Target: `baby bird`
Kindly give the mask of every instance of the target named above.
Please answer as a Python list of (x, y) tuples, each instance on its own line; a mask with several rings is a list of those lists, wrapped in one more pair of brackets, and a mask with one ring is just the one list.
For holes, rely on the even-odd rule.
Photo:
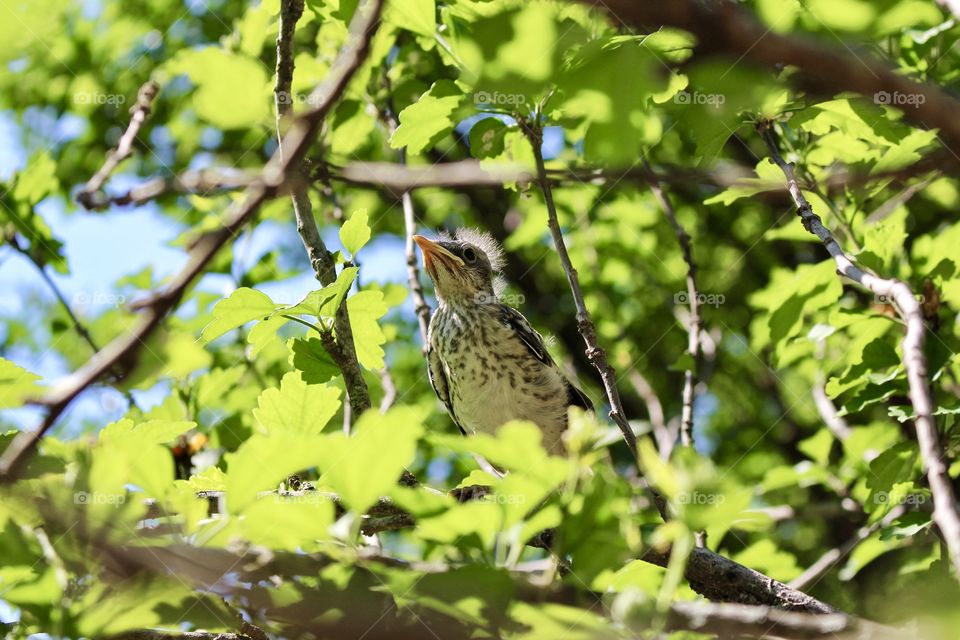
[(498, 301), (499, 279), (497, 275), (502, 265), (502, 252), (492, 236), (470, 229), (460, 229), (454, 237), (434, 241), (419, 235), (413, 236), (423, 255), (425, 268), (434, 283), (439, 305), (429, 324), (427, 361), (431, 385), (463, 434), (493, 433), (504, 423), (514, 419), (529, 420), (540, 426), (544, 448), (555, 455), (565, 452), (562, 435), (567, 426), (567, 407), (573, 405), (592, 410), (590, 399), (566, 379), (552, 360), (540, 335), (521, 313)]

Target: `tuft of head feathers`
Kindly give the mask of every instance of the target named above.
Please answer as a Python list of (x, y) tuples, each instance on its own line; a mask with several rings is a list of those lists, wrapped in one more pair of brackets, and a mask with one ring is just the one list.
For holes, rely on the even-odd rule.
[(492, 282), (495, 296), (500, 297), (508, 284), (500, 273), (504, 267), (505, 261), (503, 249), (490, 233), (474, 228), (460, 227), (452, 235), (445, 231), (440, 231), (439, 240), (469, 243), (484, 253), (490, 263), (493, 277)]
[(482, 251), (486, 256), (491, 266), (492, 271), (496, 274), (500, 273), (504, 265), (504, 256), (503, 251), (500, 245), (489, 232), (482, 231), (478, 229), (466, 227), (463, 227), (456, 230), (454, 234), (454, 240), (471, 244)]

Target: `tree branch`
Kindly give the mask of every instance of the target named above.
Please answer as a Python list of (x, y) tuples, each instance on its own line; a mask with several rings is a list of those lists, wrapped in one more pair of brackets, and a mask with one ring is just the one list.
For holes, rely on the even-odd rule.
[(151, 111), (152, 104), (159, 92), (159, 87), (157, 83), (151, 80), (142, 85), (138, 92), (137, 100), (130, 110), (131, 118), (127, 128), (118, 141), (116, 148), (109, 152), (103, 165), (90, 179), (76, 197), (78, 202), (86, 208), (97, 208), (97, 202), (102, 196), (101, 190), (106, 181), (121, 162), (130, 156), (132, 152), (132, 146)]
[(328, 75), (311, 95), (309, 104), (315, 105), (296, 119), (284, 139), (285, 157), (276, 152), (265, 166), (260, 179), (248, 188), (244, 198), (236, 202), (225, 212), (221, 227), (200, 236), (190, 249), (187, 264), (164, 289), (138, 306), (146, 312), (132, 331), (113, 340), (78, 370), (51, 388), (44, 396), (32, 401), (49, 409), (40, 426), (34, 430), (20, 432), (0, 456), (0, 483), (13, 480), (16, 470), (67, 407), (78, 395), (108, 372), (117, 367), (128, 370), (135, 361), (140, 349), (172, 310), (177, 306), (190, 286), (202, 273), (220, 249), (231, 241), (239, 230), (268, 198), (275, 197), (306, 153), (308, 147), (320, 125), (363, 61), (382, 9), (383, 0), (369, 0), (358, 8), (351, 25), (348, 41), (338, 55)]
[[(679, 223), (674, 210), (659, 181), (654, 177), (649, 184), (654, 196), (660, 204), (675, 233), (688, 269), (686, 277), (687, 294), (690, 311), (688, 331), (688, 353), (692, 360), (692, 366), (685, 370), (680, 431), (681, 443), (688, 448), (694, 445), (693, 427), (693, 405), (697, 380), (697, 373), (700, 357), (700, 336), (702, 329), (702, 319), (700, 313), (700, 297), (696, 282), (697, 266), (693, 259), (690, 238), (683, 226)], [(644, 166), (652, 176), (656, 175), (645, 159)]]
[[(413, 238), (416, 232), (416, 214), (413, 204), (411, 190), (416, 187), (414, 182), (402, 190), (400, 195), (404, 217), (405, 239), (405, 254), (407, 267), (408, 283), (415, 309), (421, 338), (422, 350), (426, 353), (428, 346), (429, 325), (431, 309), (426, 300), (421, 282), (415, 245)], [(389, 136), (393, 135), (398, 127), (398, 123), (392, 107), (392, 100), (388, 105), (379, 109), (380, 118), (388, 130)], [(405, 147), (398, 150), (398, 166), (409, 172)], [(391, 90), (389, 78), (385, 73), (384, 80), (389, 97)], [(476, 167), (470, 166), (470, 170), (483, 172), (478, 163)], [(430, 165), (427, 172), (439, 166)]]
[[(577, 272), (570, 259), (559, 223), (552, 192), (552, 186), (547, 178), (542, 153), (542, 127), (538, 112), (535, 116), (536, 122), (532, 123), (522, 118), (518, 118), (518, 123), (532, 146), (537, 169), (537, 181), (543, 194), (548, 214), (548, 225), (562, 266), (566, 274), (576, 307), (577, 326), (586, 346), (586, 355), (600, 375), (611, 408), (608, 415), (618, 427), (631, 453), (635, 465), (639, 465), (636, 437), (625, 416), (617, 387), (614, 369), (607, 360), (605, 351), (599, 346), (595, 326), (586, 307)], [(664, 521), (669, 519), (666, 502), (653, 487), (648, 487), (657, 509)]]
[(916, 98), (896, 106), (912, 121), (924, 127), (939, 129), (939, 136), (955, 154), (960, 152), (960, 102), (938, 86), (913, 80), (867, 52), (853, 53), (849, 47), (842, 49), (830, 46), (822, 40), (809, 37), (779, 34), (762, 23), (750, 12), (731, 0), (704, 2), (697, 0), (672, 0), (668, 2), (637, 2), (633, 0), (601, 0), (600, 4), (607, 9), (615, 20), (646, 33), (663, 26), (675, 27), (695, 34), (702, 53), (721, 53), (771, 69), (780, 69), (789, 65), (797, 68), (796, 78), (811, 86), (833, 94), (855, 92), (872, 99), (877, 94), (912, 96)]
[(915, 413), (914, 423), (921, 455), (934, 501), (933, 518), (940, 530), (952, 560), (956, 575), (960, 580), (960, 517), (957, 510), (956, 498), (940, 443), (940, 437), (933, 416), (933, 400), (928, 378), (926, 357), (924, 353), (925, 329), (921, 307), (910, 287), (899, 280), (882, 278), (863, 271), (852, 262), (805, 198), (795, 178), (793, 165), (784, 161), (779, 152), (772, 121), (759, 123), (757, 129), (769, 149), (771, 160), (779, 166), (785, 175), (788, 189), (795, 203), (804, 228), (819, 238), (837, 265), (838, 274), (855, 282), (877, 295), (893, 301), (896, 310), (906, 325), (906, 331), (901, 346), (909, 388), (909, 397)]
[[(369, 391), (357, 357), (345, 298), (333, 316), (336, 336), (329, 334), (321, 336), (321, 343), (343, 375), (351, 410), (351, 421), (357, 420), (363, 412), (371, 407)], [(284, 118), (292, 112), (291, 86), (294, 69), (293, 44), (296, 23), (304, 11), (304, 0), (282, 0), (281, 5), (279, 31), (277, 41), (277, 55), (275, 97), (278, 137)], [(296, 227), (305, 247), (317, 280), (327, 287), (337, 279), (335, 260), (320, 236), (306, 185), (298, 180), (291, 185), (291, 196), (296, 222)], [(356, 61), (357, 67), (366, 56), (372, 30), (363, 42), (363, 49)], [(285, 139), (281, 137), (277, 152), (283, 157)], [(302, 162), (294, 163), (295, 171), (302, 171)], [(379, 13), (380, 2), (374, 8)]]

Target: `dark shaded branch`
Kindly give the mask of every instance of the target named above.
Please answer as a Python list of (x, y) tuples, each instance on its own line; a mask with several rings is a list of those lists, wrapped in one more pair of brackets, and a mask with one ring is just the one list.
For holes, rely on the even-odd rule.
[(698, 0), (672, 0), (668, 2), (637, 2), (633, 0), (601, 0), (600, 5), (609, 11), (612, 18), (645, 34), (665, 25), (682, 29), (695, 35), (698, 41), (697, 52), (704, 54), (723, 54), (767, 68), (776, 70), (788, 65), (798, 69), (791, 77), (808, 86), (832, 94), (854, 92), (872, 99), (877, 94), (911, 96), (915, 98), (897, 106), (912, 121), (926, 128), (936, 128), (945, 145), (955, 154), (960, 153), (960, 102), (938, 86), (913, 80), (870, 53), (832, 46), (822, 39), (777, 33), (738, 3), (728, 0), (705, 2)]
[(39, 428), (18, 434), (0, 457), (0, 481), (7, 482), (13, 479), (16, 470), (71, 402), (87, 388), (116, 367), (129, 371), (143, 345), (172, 310), (176, 308), (190, 286), (201, 275), (220, 249), (231, 241), (264, 201), (276, 196), (305, 154), (320, 125), (364, 59), (382, 7), (382, 0), (369, 0), (359, 8), (352, 22), (347, 42), (339, 53), (330, 73), (311, 95), (311, 108), (296, 119), (284, 139), (285, 157), (276, 152), (264, 168), (261, 180), (249, 187), (243, 199), (236, 202), (225, 212), (221, 227), (200, 236), (190, 247), (188, 261), (184, 268), (174, 276), (164, 289), (139, 305), (146, 312), (134, 329), (112, 341), (75, 372), (51, 388), (44, 396), (32, 401), (49, 409)]
[(877, 295), (893, 301), (895, 309), (907, 327), (901, 345), (904, 369), (907, 375), (910, 401), (915, 414), (914, 423), (921, 455), (934, 501), (933, 518), (939, 528), (952, 560), (956, 575), (960, 580), (960, 515), (936, 424), (933, 418), (933, 400), (928, 378), (924, 345), (926, 334), (923, 315), (918, 299), (906, 283), (895, 279), (885, 279), (863, 271), (852, 262), (805, 198), (794, 176), (794, 167), (781, 157), (771, 122), (762, 122), (757, 127), (770, 152), (772, 162), (776, 163), (784, 173), (789, 191), (796, 205), (798, 214), (805, 229), (819, 238), (836, 263), (838, 274), (862, 286)]
[[(350, 417), (353, 422), (371, 407), (369, 391), (358, 360), (345, 299), (334, 315), (335, 336), (328, 331), (322, 332), (321, 343), (343, 375), (350, 405)], [(278, 136), (284, 118), (292, 113), (291, 85), (294, 69), (293, 41), (296, 23), (304, 11), (304, 0), (283, 0), (281, 4), (280, 25), (277, 41), (277, 57), (275, 95)], [(327, 287), (337, 279), (335, 260), (320, 236), (306, 185), (299, 180), (291, 184), (291, 196), (296, 222), (296, 227), (305, 247), (317, 280)], [(357, 58), (357, 66), (365, 58), (372, 32), (361, 41), (363, 49)], [(284, 139), (281, 137), (278, 152), (282, 159), (284, 151)], [(302, 172), (302, 161), (294, 163), (295, 171)], [(380, 12), (377, 4), (375, 11)]]
[[(690, 554), (684, 574), (692, 590), (714, 601), (776, 607), (780, 609), (812, 613), (838, 613), (835, 608), (791, 587), (705, 548), (695, 547)], [(666, 568), (670, 558), (670, 553), (651, 550), (641, 556), (641, 560)]]

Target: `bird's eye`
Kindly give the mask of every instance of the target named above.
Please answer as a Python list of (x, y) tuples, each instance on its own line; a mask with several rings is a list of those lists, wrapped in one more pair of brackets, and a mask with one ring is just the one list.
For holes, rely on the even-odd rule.
[(471, 263), (475, 262), (477, 257), (476, 253), (472, 247), (466, 247), (463, 252), (463, 257), (467, 262)]

